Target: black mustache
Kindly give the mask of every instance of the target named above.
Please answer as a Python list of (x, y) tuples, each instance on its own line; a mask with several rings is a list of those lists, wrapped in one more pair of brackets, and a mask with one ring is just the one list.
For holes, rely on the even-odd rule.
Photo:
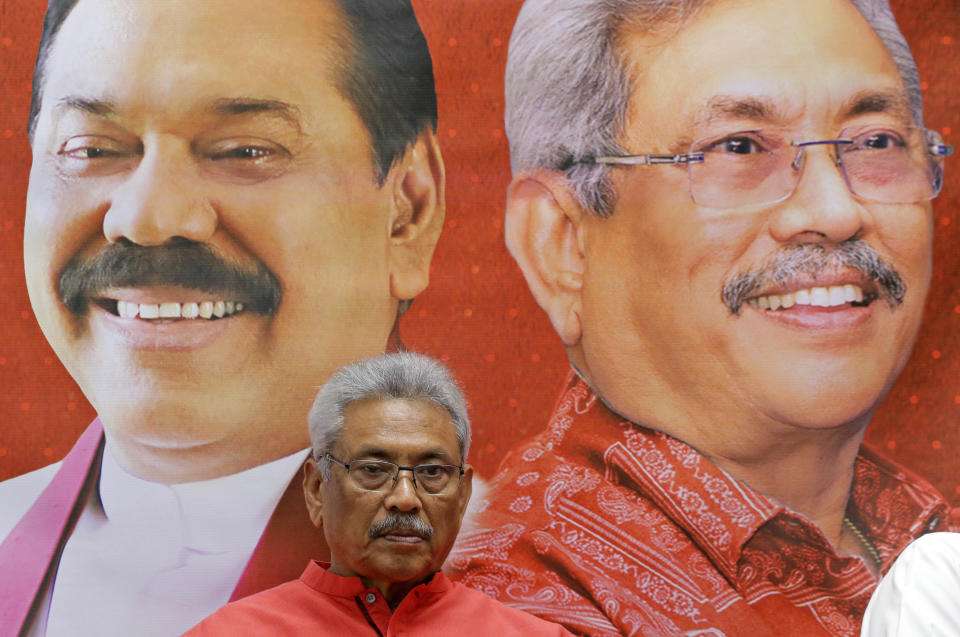
[(217, 293), (229, 299), (242, 302), (246, 310), (263, 314), (273, 313), (281, 302), (282, 288), (278, 279), (267, 267), (258, 261), (247, 267), (228, 263), (207, 245), (184, 239), (176, 239), (161, 246), (143, 246), (127, 243), (113, 243), (91, 257), (75, 255), (65, 264), (58, 278), (58, 291), (61, 299), (72, 312), (79, 314), (86, 311), (89, 300), (108, 288), (171, 285), (211, 293)]
[(721, 293), (722, 299), (733, 314), (738, 314), (744, 302), (763, 287), (771, 285), (788, 286), (801, 275), (814, 275), (830, 269), (855, 269), (877, 283), (880, 295), (891, 307), (902, 303), (906, 290), (906, 285), (896, 269), (884, 262), (874, 249), (862, 240), (854, 239), (831, 246), (809, 243), (786, 246), (779, 250), (767, 264), (755, 270), (735, 275), (724, 285)]
[(429, 539), (434, 533), (433, 528), (414, 513), (410, 512), (404, 512), (390, 511), (385, 518), (371, 525), (368, 531), (369, 537), (375, 538), (385, 534), (390, 531), (407, 530), (413, 531), (425, 539)]

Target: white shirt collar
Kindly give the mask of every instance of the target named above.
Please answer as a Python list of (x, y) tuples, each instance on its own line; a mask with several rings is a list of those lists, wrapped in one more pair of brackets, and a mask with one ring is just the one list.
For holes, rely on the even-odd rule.
[(216, 553), (247, 549), (258, 540), (280, 498), (303, 463), (309, 450), (303, 450), (271, 462), (234, 474), (209, 480), (168, 485), (146, 481), (127, 472), (117, 463), (108, 436), (100, 475), (99, 494), (104, 513), (114, 528), (125, 527), (124, 535), (143, 538), (145, 545), (160, 549), (164, 543), (169, 550), (178, 551), (185, 548), (201, 552)]

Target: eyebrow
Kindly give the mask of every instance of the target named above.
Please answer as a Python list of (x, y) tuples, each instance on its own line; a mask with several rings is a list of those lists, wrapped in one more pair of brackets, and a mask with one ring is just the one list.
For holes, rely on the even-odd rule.
[(59, 99), (55, 108), (56, 111), (75, 110), (102, 117), (109, 117), (116, 114), (116, 108), (114, 104), (107, 100), (87, 98), (79, 96), (72, 95)]
[(864, 114), (876, 113), (885, 114), (891, 114), (906, 121), (912, 121), (913, 117), (909, 99), (903, 91), (897, 90), (866, 90), (855, 94), (847, 100), (841, 112), (843, 118), (849, 118)]
[(697, 113), (694, 119), (694, 124), (698, 126), (706, 126), (719, 119), (731, 118), (755, 120), (769, 122), (782, 122), (787, 119), (787, 115), (772, 99), (759, 97), (744, 97), (725, 95), (716, 95), (709, 99), (706, 106)]
[[(391, 453), (379, 447), (371, 447), (361, 446), (355, 453), (355, 459), (362, 459), (366, 458), (373, 459), (381, 459), (393, 462)], [(427, 460), (436, 459), (443, 461), (443, 463), (450, 463), (454, 461), (449, 452), (441, 448), (435, 448), (420, 453), (415, 456), (416, 460), (415, 464), (420, 464)]]
[[(301, 119), (300, 110), (291, 104), (278, 100), (241, 97), (237, 98), (221, 98), (214, 101), (206, 110), (217, 116), (226, 117), (241, 116), (251, 114), (265, 114), (277, 117), (287, 122), (299, 131), (303, 130), (300, 124)], [(101, 117), (111, 117), (117, 115), (117, 106), (109, 100), (71, 95), (60, 99), (56, 107), (56, 111), (75, 110)]]
[(278, 100), (241, 97), (242, 98), (223, 98), (215, 100), (210, 110), (216, 115), (230, 117), (251, 114), (265, 114), (278, 117), (286, 121), (299, 130), (301, 129), (301, 114), (299, 109), (294, 105)]

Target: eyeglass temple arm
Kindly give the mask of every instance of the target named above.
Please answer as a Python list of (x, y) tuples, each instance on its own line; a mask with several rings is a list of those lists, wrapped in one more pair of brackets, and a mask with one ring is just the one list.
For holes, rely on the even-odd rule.
[(929, 151), (931, 155), (939, 157), (946, 157), (952, 155), (954, 151), (954, 146), (947, 144), (931, 144), (929, 147)]
[(606, 156), (586, 158), (577, 163), (588, 163), (610, 165), (664, 165), (677, 164), (700, 163), (704, 161), (704, 152), (692, 152), (694, 153), (668, 155), (666, 154), (653, 154), (618, 156)]

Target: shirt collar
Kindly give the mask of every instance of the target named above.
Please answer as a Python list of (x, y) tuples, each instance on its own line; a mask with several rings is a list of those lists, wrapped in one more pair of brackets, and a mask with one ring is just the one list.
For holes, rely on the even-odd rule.
[(144, 480), (124, 470), (117, 461), (108, 435), (100, 474), (99, 495), (103, 510), (111, 525), (118, 525), (158, 546), (162, 544), (214, 553), (247, 549), (256, 542), (281, 496), (306, 458), (308, 450), (302, 450), (290, 455), (238, 473), (209, 480), (167, 485)]
[[(353, 597), (374, 590), (366, 588), (360, 577), (350, 577), (337, 575), (329, 572), (330, 562), (311, 561), (301, 576), (301, 581), (312, 589), (325, 594), (338, 597)], [(408, 594), (409, 595), (418, 590), (422, 590), (428, 593), (442, 593), (451, 588), (452, 583), (443, 572), (438, 571), (427, 581), (413, 588)]]
[[(570, 449), (613, 483), (642, 493), (684, 530), (731, 582), (736, 578), (744, 546), (774, 518), (805, 527), (809, 535), (827, 543), (819, 528), (805, 517), (732, 477), (690, 446), (666, 434), (630, 422), (607, 407), (582, 378), (572, 371), (542, 440), (549, 449), (562, 443), (565, 450)], [(856, 462), (848, 514), (880, 552), (884, 570), (910, 541), (930, 530), (945, 529), (946, 502), (929, 483), (863, 448)]]

